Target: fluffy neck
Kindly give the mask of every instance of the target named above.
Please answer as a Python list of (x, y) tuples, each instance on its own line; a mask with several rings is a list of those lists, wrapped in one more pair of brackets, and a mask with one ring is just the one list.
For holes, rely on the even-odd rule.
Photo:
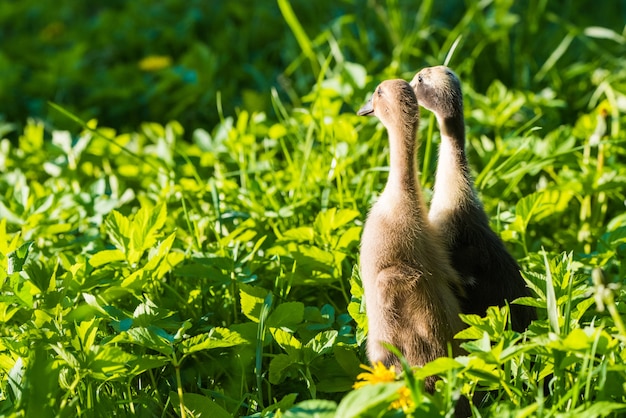
[(441, 134), (441, 140), (433, 195), (430, 212), (430, 216), (433, 221), (446, 218), (455, 208), (464, 207), (474, 201), (473, 183), (470, 173), (465, 151), (465, 143), (464, 120), (462, 115), (448, 118), (437, 118)]
[(420, 193), (421, 189), (417, 180), (417, 161), (416, 124), (391, 127), (388, 128), (390, 155), (390, 170), (385, 192), (395, 191), (414, 196), (419, 200), (421, 195)]

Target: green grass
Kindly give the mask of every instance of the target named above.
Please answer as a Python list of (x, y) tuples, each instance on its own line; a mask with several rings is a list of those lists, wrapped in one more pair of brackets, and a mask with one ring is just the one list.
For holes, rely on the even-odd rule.
[[(137, 103), (130, 97), (108, 98), (95, 106), (47, 95), (43, 114), (28, 109), (26, 115), (47, 117), (45, 122), (32, 118), (0, 144), (0, 414), (4, 416), (160, 416), (400, 416), (403, 410), (389, 409), (403, 386), (414, 416), (446, 416), (458, 396), (475, 397), (474, 416), (622, 416), (626, 411), (625, 247), (626, 243), (623, 91), (625, 87), (623, 5), (610, 12), (531, 0), (523, 7), (502, 0), (444, 8), (429, 0), (416, 7), (397, 0), (383, 4), (298, 6), (281, 0), (271, 7), (255, 6), (281, 24), (286, 39), (281, 59), (258, 69), (281, 74), (282, 83), (252, 87), (253, 96), (236, 89), (242, 73), (221, 65), (214, 71), (221, 88), (175, 82), (152, 96), (154, 112), (148, 120), (129, 118), (132, 129), (109, 115), (129, 112)], [(365, 215), (387, 177), (387, 136), (378, 121), (353, 114), (380, 80), (393, 77), (410, 78), (419, 68), (448, 60), (464, 82), (469, 155), (479, 191), (494, 226), (519, 261), (534, 296), (520, 302), (537, 306), (539, 317), (523, 335), (508, 330), (508, 309), (491, 309), (486, 317), (465, 316), (467, 356), (436, 361), (419, 370), (407, 370), (397, 381), (353, 387), (365, 358), (366, 323), (358, 270), (358, 244)], [(439, 130), (425, 110), (420, 128), (422, 180), (428, 191), (432, 184)], [(112, 89), (77, 72), (55, 82), (82, 85), (89, 94)], [(206, 119), (182, 110), (211, 103), (220, 110)], [(431, 373), (442, 377), (434, 394), (423, 393), (420, 382)], [(118, 9), (110, 9), (87, 23), (94, 31)], [(156, 83), (165, 83), (171, 68), (154, 75)], [(21, 116), (2, 110), (11, 123), (21, 124)], [(239, 34), (254, 45), (251, 26)], [(172, 53), (176, 68), (185, 67), (184, 59)], [(17, 59), (8, 48), (0, 63)], [(95, 108), (113, 106), (102, 119)], [(242, 65), (264, 59), (237, 58)], [(121, 5), (125, 23), (133, 16)], [(204, 56), (202, 43), (190, 48)], [(82, 62), (78, 54), (63, 65)], [(30, 80), (20, 88), (33, 89), (36, 83)], [(39, 100), (26, 93), (23, 103)]]

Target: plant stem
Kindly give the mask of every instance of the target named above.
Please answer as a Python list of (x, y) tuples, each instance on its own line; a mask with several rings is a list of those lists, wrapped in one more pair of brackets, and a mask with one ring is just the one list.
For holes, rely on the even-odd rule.
[(181, 364), (176, 357), (175, 352), (172, 356), (172, 364), (175, 369), (175, 373), (177, 388), (177, 393), (178, 393), (181, 418), (186, 418), (186, 412), (184, 404), (183, 394), (182, 381), (180, 373), (180, 366)]

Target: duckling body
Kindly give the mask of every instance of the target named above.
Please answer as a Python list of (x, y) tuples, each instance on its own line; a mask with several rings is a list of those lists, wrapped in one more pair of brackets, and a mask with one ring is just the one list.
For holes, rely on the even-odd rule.
[[(411, 365), (421, 365), (448, 354), (448, 343), (458, 355), (459, 349), (452, 336), (463, 328), (459, 318), (460, 308), (454, 292), (463, 292), (459, 277), (452, 267), (445, 249), (429, 224), (418, 178), (416, 157), (417, 151), (416, 135), (419, 118), (419, 110), (415, 95), (408, 83), (402, 80), (389, 80), (380, 84), (374, 93), (372, 100), (359, 111), (358, 115), (376, 115), (387, 129), (389, 138), (390, 170), (386, 186), (367, 216), (361, 242), (360, 263), (368, 320), (367, 355), (372, 363), (380, 361), (387, 366), (394, 365), (400, 367), (399, 359), (381, 345), (388, 343), (398, 348)], [(433, 391), (436, 378), (426, 380), (426, 389)]]
[[(466, 295), (461, 301), (462, 313), (485, 315), (488, 306), (501, 306), (523, 296), (531, 296), (520, 273), (519, 266), (497, 234), (491, 229), (488, 217), (476, 193), (465, 152), (465, 128), (463, 112), (463, 98), (459, 78), (446, 66), (437, 66), (424, 69), (417, 73), (411, 84), (421, 105), (436, 115), (440, 129), (441, 139), (434, 190), (428, 217), (432, 225), (442, 236), (455, 269), (461, 276)], [(523, 332), (536, 316), (534, 308), (518, 305), (510, 305), (512, 329)]]

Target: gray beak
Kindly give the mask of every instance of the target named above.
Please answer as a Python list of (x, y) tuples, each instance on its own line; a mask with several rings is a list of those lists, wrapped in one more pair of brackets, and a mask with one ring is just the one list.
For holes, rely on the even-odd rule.
[(372, 102), (372, 99), (370, 99), (357, 111), (357, 115), (362, 116), (373, 116), (374, 114), (374, 110)]

